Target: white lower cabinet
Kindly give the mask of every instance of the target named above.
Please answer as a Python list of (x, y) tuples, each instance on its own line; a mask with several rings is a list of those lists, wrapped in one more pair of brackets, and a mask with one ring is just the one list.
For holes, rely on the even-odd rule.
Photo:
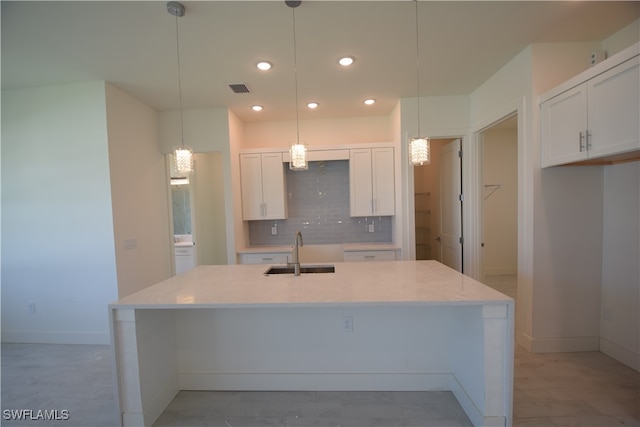
[(392, 250), (372, 250), (368, 251), (344, 251), (344, 262), (361, 262), (384, 261), (396, 261), (396, 251)]
[(175, 270), (176, 275), (183, 273), (192, 269), (195, 267), (194, 248), (192, 247), (175, 247)]
[(285, 264), (290, 260), (291, 253), (287, 252), (283, 253), (280, 252), (276, 253), (245, 253), (239, 254), (239, 264)]

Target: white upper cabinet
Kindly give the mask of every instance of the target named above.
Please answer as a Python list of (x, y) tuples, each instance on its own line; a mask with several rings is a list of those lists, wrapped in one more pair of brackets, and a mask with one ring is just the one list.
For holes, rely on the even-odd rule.
[[(543, 97), (540, 105), (541, 119), (542, 167), (589, 161), (640, 150), (640, 63), (637, 53), (617, 64), (613, 62), (607, 70), (605, 62), (597, 65), (603, 69), (585, 72), (586, 80), (557, 94), (552, 91), (550, 96)], [(573, 78), (567, 85), (577, 81)]]
[(589, 140), (588, 151), (590, 157), (597, 157), (640, 149), (640, 57), (636, 57), (590, 80), (587, 87), (588, 103)]
[(284, 167), (281, 153), (257, 153), (255, 154), (240, 154), (240, 162), (243, 220), (260, 220), (283, 219), (287, 218)]
[(351, 216), (391, 216), (395, 214), (394, 154), (394, 150), (391, 146), (382, 148), (367, 148), (350, 150), (350, 161), (349, 165), (350, 177), (350, 208)]

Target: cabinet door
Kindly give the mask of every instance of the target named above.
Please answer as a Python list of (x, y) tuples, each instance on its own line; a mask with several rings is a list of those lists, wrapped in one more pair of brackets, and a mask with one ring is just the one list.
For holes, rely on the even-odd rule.
[(240, 154), (241, 191), (243, 220), (258, 220), (263, 219), (263, 207), (261, 154)]
[(593, 158), (640, 149), (640, 72), (639, 57), (635, 57), (588, 81), (589, 125), (589, 157)]
[(287, 216), (284, 177), (284, 165), (282, 159), (282, 153), (266, 153), (262, 155), (262, 190), (264, 207), (263, 208), (263, 215), (262, 219), (285, 219)]
[(351, 216), (372, 216), (373, 191), (372, 180), (372, 157), (371, 149), (354, 149), (350, 151), (349, 171), (350, 181), (350, 208)]
[(586, 84), (582, 84), (542, 103), (541, 108), (541, 119), (542, 167), (564, 164), (587, 159), (586, 141), (587, 119), (587, 99)]
[(375, 148), (371, 150), (372, 152), (372, 181), (373, 203), (373, 214), (381, 216), (391, 216), (395, 214), (395, 194), (394, 171), (394, 152), (393, 148)]

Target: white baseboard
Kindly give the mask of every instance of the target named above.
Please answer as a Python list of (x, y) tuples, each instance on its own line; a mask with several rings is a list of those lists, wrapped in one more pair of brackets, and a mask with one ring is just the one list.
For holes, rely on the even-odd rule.
[(451, 374), (447, 373), (336, 373), (223, 373), (201, 372), (184, 372), (179, 374), (179, 384), (181, 390), (254, 390), (273, 391), (277, 390), (296, 391), (450, 391)]
[(601, 337), (600, 340), (600, 351), (603, 353), (635, 370), (640, 372), (640, 354), (636, 353), (618, 345), (608, 340)]
[(530, 351), (534, 353), (574, 352), (589, 351), (599, 351), (600, 347), (600, 336), (590, 336), (588, 337), (565, 337), (543, 338), (532, 338), (530, 344)]
[(110, 336), (108, 332), (85, 332), (63, 331), (11, 331), (3, 330), (1, 334), (1, 341), (9, 343), (28, 343), (51, 344), (81, 344), (104, 345), (109, 345), (111, 342)]

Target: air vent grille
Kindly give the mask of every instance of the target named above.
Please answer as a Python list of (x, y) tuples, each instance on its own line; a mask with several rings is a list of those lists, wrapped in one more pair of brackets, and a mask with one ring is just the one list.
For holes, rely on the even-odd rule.
[(245, 84), (230, 84), (229, 86), (234, 93), (248, 93), (250, 92), (248, 88)]

